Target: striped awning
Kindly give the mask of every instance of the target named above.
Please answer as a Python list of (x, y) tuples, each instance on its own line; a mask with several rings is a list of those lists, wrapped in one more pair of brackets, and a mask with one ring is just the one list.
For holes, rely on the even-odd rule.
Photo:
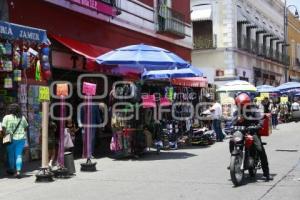
[(192, 12), (191, 13), (191, 20), (194, 21), (203, 21), (212, 20), (212, 6), (210, 5), (204, 5), (200, 6), (194, 7)]

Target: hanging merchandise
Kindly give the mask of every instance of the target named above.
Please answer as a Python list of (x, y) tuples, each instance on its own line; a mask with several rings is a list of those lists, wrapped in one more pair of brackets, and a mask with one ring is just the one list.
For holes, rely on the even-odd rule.
[(2, 58), (0, 58), (0, 70), (4, 70), (4, 64)]
[(30, 66), (30, 58), (29, 53), (24, 51), (23, 53), (22, 51), (22, 68), (25, 69), (29, 68)]
[(4, 43), (0, 43), (0, 55), (5, 55), (6, 54), (6, 50), (3, 44)]
[(13, 66), (15, 67), (19, 67), (20, 65), (21, 59), (20, 48), (16, 45), (14, 49), (13, 55), (14, 53), (13, 58)]
[(9, 42), (7, 40), (4, 46), (6, 52), (4, 53), (7, 55), (12, 55), (12, 44)]
[(43, 71), (43, 78), (46, 80), (50, 80), (52, 76), (52, 74), (50, 70), (46, 70), (48, 71)]
[(41, 52), (42, 54), (42, 61), (41, 59), (42, 63), (42, 67), (44, 71), (50, 70), (50, 66), (49, 59), (50, 50), (49, 47), (44, 47)]
[(167, 98), (171, 101), (175, 100), (174, 99), (174, 88), (172, 87), (169, 87), (165, 88)]
[(3, 62), (5, 72), (6, 71), (13, 71), (13, 67), (12, 62), (13, 61), (7, 60)]
[(13, 85), (12, 78), (8, 76), (4, 79), (4, 88), (8, 89), (13, 88)]
[(36, 81), (40, 81), (41, 79), (41, 69), (40, 62), (39, 59), (36, 63), (35, 70), (35, 79)]
[(15, 82), (19, 82), (23, 79), (21, 78), (22, 76), (22, 71), (20, 70), (14, 70), (14, 80)]

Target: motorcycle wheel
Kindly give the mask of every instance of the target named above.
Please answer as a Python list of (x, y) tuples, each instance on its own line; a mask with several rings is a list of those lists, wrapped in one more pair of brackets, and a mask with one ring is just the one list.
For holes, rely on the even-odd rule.
[(245, 171), (241, 170), (242, 161), (242, 157), (240, 155), (236, 155), (231, 157), (230, 167), (230, 171), (231, 179), (233, 183), (235, 186), (239, 186), (242, 185), (244, 178), (244, 172)]
[(253, 169), (248, 169), (248, 170), (250, 177), (255, 177), (257, 172), (257, 169), (255, 168)]

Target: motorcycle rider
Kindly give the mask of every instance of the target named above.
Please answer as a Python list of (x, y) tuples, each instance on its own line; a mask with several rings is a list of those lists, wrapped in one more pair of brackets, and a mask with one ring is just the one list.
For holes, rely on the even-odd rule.
[[(266, 181), (273, 180), (273, 177), (270, 175), (269, 170), (268, 159), (258, 131), (262, 128), (263, 120), (262, 114), (259, 110), (258, 106), (252, 103), (251, 104), (251, 99), (249, 95), (245, 93), (239, 93), (235, 98), (235, 103), (237, 107), (237, 112), (236, 110), (235, 116), (232, 123), (233, 126), (241, 126), (252, 127), (250, 131), (251, 135), (253, 135), (254, 143), (256, 149), (257, 149), (261, 162), (261, 164), (263, 172), (263, 176), (264, 176)], [(234, 144), (230, 141), (230, 152), (232, 152), (234, 148)]]

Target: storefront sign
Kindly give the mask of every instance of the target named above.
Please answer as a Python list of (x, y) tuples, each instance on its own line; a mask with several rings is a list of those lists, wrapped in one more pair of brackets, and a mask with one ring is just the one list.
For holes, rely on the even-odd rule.
[(83, 82), (83, 86), (82, 93), (89, 96), (93, 96), (96, 95), (96, 84), (85, 82)]
[(260, 97), (264, 99), (265, 98), (269, 98), (269, 93), (262, 93), (261, 92)]
[(56, 95), (62, 97), (67, 97), (68, 95), (68, 85), (67, 83), (63, 83), (61, 84), (57, 84), (56, 87)]
[(111, 16), (116, 16), (116, 10), (111, 4), (111, 6), (104, 3), (100, 1), (94, 0), (68, 0), (71, 2), (79, 5), (83, 7), (85, 7), (98, 12)]
[(284, 104), (288, 102), (288, 97), (280, 97), (280, 103)]
[(47, 43), (47, 38), (46, 31), (44, 30), (38, 29), (20, 25), (15, 24), (6, 22), (0, 21), (0, 35), (5, 38), (17, 40), (30, 40), (36, 42), (43, 43)]
[(50, 94), (49, 87), (41, 86), (39, 88), (39, 100), (42, 101), (49, 101), (50, 99)]

